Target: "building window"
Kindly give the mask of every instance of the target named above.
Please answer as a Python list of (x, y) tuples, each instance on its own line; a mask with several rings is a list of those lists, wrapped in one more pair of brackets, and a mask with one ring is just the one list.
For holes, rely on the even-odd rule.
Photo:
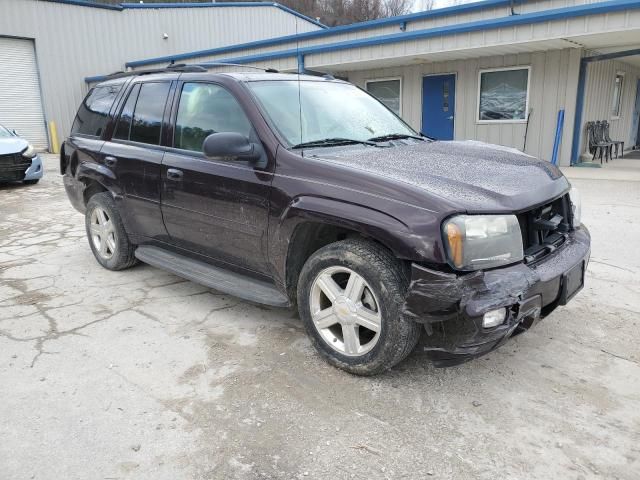
[(401, 107), (402, 98), (401, 78), (385, 78), (387, 79), (370, 80), (366, 81), (366, 91), (375, 97), (391, 110), (397, 115), (400, 116), (402, 112)]
[(612, 110), (612, 118), (619, 118), (621, 114), (621, 105), (623, 89), (624, 81), (624, 72), (618, 72), (615, 77), (614, 91), (613, 95)]
[(515, 122), (526, 121), (529, 98), (529, 83), (530, 67), (516, 67), (516, 68), (485, 70), (479, 72), (478, 105), (478, 122)]

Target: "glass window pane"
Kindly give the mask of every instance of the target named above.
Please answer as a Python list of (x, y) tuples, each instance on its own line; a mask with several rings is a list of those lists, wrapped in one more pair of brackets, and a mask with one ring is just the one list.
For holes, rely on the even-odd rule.
[(136, 84), (131, 91), (127, 100), (121, 112), (113, 138), (128, 140), (129, 138), (133, 114), (137, 99), (140, 87), (140, 84)]
[(394, 115), (379, 101), (360, 89), (347, 83), (307, 80), (305, 81), (264, 81), (248, 82), (249, 87), (263, 108), (273, 128), (277, 130), (290, 145), (337, 137), (358, 140), (366, 140), (370, 138), (392, 134), (403, 134), (414, 136), (418, 134)]
[(480, 103), (479, 120), (522, 120), (526, 119), (526, 105), (528, 82), (528, 69), (519, 69), (517, 70), (512, 70), (489, 72), (482, 72), (480, 84)]
[(202, 83), (185, 83), (182, 90), (177, 114), (174, 144), (175, 148), (201, 152), (203, 143), (206, 137), (212, 133), (227, 132), (235, 132), (249, 137), (251, 133), (251, 124), (238, 102), (227, 90), (217, 85)]
[(400, 92), (400, 79), (392, 80), (374, 81), (366, 83), (366, 90), (379, 100), (399, 116), (400, 114), (400, 107), (401, 103)]
[(163, 115), (170, 85), (167, 81), (162, 83), (145, 83), (141, 85), (136, 105), (131, 128), (130, 136), (130, 140), (150, 144), (156, 145), (160, 143), (160, 135)]
[(72, 133), (79, 133), (94, 136), (101, 136), (108, 120), (109, 111), (116, 97), (123, 84), (113, 85), (93, 88), (89, 93), (81, 105), (78, 111), (72, 127)]

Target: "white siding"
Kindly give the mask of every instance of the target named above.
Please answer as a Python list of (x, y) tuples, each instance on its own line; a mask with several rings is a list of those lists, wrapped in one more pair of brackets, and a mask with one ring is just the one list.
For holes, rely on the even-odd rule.
[[(110, 10), (35, 0), (0, 0), (0, 35), (34, 39), (40, 73), (45, 117), (56, 122), (61, 140), (68, 134), (77, 108), (87, 90), (84, 77), (103, 74), (123, 69), (125, 63), (129, 61), (219, 47), (319, 29), (318, 26), (275, 7), (232, 7)], [(168, 33), (168, 39), (163, 39), (163, 33)]]
[(420, 130), (422, 119), (422, 79), (424, 75), (439, 73), (455, 73), (457, 77), (456, 85), (455, 140), (473, 139), (522, 149), (526, 125), (522, 123), (481, 124), (477, 122), (477, 111), (478, 73), (480, 69), (517, 66), (531, 66), (529, 106), (532, 110), (527, 137), (526, 153), (548, 160), (552, 154), (558, 111), (565, 108), (565, 119), (560, 156), (561, 164), (569, 164), (571, 146), (572, 120), (575, 110), (575, 95), (580, 57), (580, 51), (575, 49), (561, 50), (488, 57), (459, 61), (443, 62), (345, 73), (351, 81), (364, 88), (366, 80), (380, 78), (400, 76), (403, 80), (403, 117), (415, 129)]
[[(590, 63), (587, 69), (587, 79), (585, 87), (585, 105), (583, 116), (581, 154), (585, 153), (587, 140), (584, 130), (584, 125), (589, 121), (606, 120), (611, 124), (610, 133), (611, 139), (624, 140), (626, 149), (632, 147), (636, 132), (632, 132), (633, 111), (635, 107), (635, 102), (638, 79), (640, 78), (640, 69), (622, 61), (609, 60)], [(612, 118), (612, 107), (615, 76), (617, 72), (625, 72), (621, 104), (621, 110), (619, 118)]]

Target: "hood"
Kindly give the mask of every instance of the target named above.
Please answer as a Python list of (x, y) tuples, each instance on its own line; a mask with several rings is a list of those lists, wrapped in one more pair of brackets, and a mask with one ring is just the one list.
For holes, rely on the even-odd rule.
[(19, 153), (25, 150), (28, 146), (28, 142), (20, 137), (11, 137), (7, 138), (0, 138), (0, 155)]
[(316, 149), (306, 154), (330, 162), (336, 163), (418, 188), (445, 201), (453, 208), (474, 212), (498, 212), (522, 210), (560, 195), (569, 188), (569, 184), (559, 169), (548, 162), (539, 160), (515, 149), (473, 141), (438, 141), (406, 144), (385, 148), (372, 147)]

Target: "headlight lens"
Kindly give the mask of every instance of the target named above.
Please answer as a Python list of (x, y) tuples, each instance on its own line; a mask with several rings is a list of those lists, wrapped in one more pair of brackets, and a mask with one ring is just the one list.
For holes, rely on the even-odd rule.
[(449, 259), (456, 268), (463, 270), (477, 270), (485, 268), (491, 268), (516, 262), (523, 259), (523, 243), (519, 224), (515, 215), (459, 215), (446, 220), (443, 225), (443, 235)]
[(572, 187), (569, 193), (572, 208), (573, 218), (573, 227), (578, 228), (581, 224), (581, 216), (582, 212), (581, 203), (581, 198), (578, 189)]
[(35, 157), (36, 153), (35, 149), (34, 148), (31, 144), (29, 144), (26, 150), (22, 152), (22, 156), (26, 157), (27, 158), (31, 158)]

